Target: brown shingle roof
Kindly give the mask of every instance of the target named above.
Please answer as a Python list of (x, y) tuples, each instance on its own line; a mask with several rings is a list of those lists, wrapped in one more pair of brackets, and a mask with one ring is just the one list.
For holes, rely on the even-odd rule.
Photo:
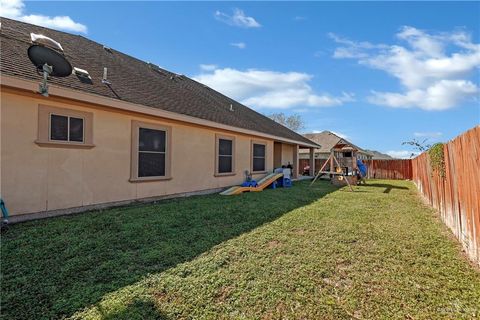
[[(49, 83), (56, 85), (146, 106), (195, 117), (239, 128), (252, 130), (296, 141), (300, 143), (313, 144), (310, 140), (273, 121), (267, 117), (208, 87), (185, 76), (176, 74), (117, 51), (113, 49), (107, 50), (100, 44), (81, 36), (62, 32), (1, 17), (1, 59), (0, 70), (2, 74), (32, 80), (42, 79), (27, 56), (27, 50), (30, 45), (30, 32), (37, 33), (50, 37), (63, 45), (65, 55), (72, 65), (88, 71), (92, 79), (92, 83), (85, 83), (81, 81), (74, 74), (64, 78), (50, 78)], [(108, 67), (108, 79), (111, 83), (110, 87), (102, 83), (103, 71), (104, 67)], [(230, 104), (235, 111), (230, 111)]]
[[(340, 143), (341, 144), (345, 144), (354, 148), (365, 154), (370, 154), (361, 148), (329, 131), (323, 131), (319, 133), (310, 133), (304, 134), (305, 137), (318, 144), (321, 145), (321, 148), (315, 150), (316, 152), (325, 153), (330, 153), (332, 148), (336, 145)], [(301, 152), (305, 152), (303, 149)]]

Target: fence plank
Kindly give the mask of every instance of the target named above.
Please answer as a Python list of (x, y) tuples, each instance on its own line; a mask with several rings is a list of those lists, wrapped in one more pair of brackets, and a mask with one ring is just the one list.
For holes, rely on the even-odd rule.
[(403, 180), (408, 179), (412, 179), (412, 168), (410, 159), (406, 159), (402, 160), (365, 160), (368, 169), (367, 178), (378, 179), (398, 179)]

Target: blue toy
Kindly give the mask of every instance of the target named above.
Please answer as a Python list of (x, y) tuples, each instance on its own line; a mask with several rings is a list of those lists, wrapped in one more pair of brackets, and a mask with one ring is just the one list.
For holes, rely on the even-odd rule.
[(281, 180), (283, 180), (282, 183), (283, 187), (286, 188), (287, 188), (292, 186), (292, 180), (289, 178), (285, 178), (285, 177)]
[(241, 184), (242, 187), (257, 187), (258, 185), (257, 181), (253, 179), (246, 181)]
[(367, 174), (367, 168), (365, 164), (359, 159), (357, 159), (357, 166), (359, 170), (362, 177), (365, 177)]

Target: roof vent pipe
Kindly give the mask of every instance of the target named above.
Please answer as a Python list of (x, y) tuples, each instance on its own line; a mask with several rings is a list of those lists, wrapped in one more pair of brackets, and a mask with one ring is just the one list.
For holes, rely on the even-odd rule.
[(108, 70), (107, 67), (104, 67), (103, 74), (102, 83), (109, 85), (112, 83), (106, 79), (109, 79), (107, 78), (108, 74)]
[(233, 104), (230, 104), (230, 111), (234, 112), (232, 111), (234, 111)]

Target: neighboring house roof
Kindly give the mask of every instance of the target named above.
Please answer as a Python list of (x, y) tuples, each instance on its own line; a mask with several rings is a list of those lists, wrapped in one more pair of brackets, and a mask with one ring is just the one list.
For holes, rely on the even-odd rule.
[(372, 159), (377, 160), (390, 160), (394, 159), (394, 158), (387, 154), (385, 154), (375, 150), (365, 150), (365, 151), (370, 153), (374, 156), (373, 157)]
[[(315, 150), (315, 152), (322, 153), (330, 153), (333, 147), (338, 144), (345, 144), (356, 149), (360, 152), (368, 155), (372, 155), (372, 154), (355, 145), (347, 140), (329, 131), (323, 131), (319, 133), (310, 133), (304, 134), (305, 137), (318, 144), (321, 145), (321, 148)], [(309, 151), (303, 151), (304, 153)]]
[[(30, 32), (42, 34), (60, 43), (63, 47), (65, 55), (73, 67), (77, 67), (88, 71), (92, 79), (91, 83), (82, 82), (74, 74), (64, 78), (49, 78), (49, 84), (55, 85), (132, 103), (185, 115), (243, 129), (251, 130), (295, 141), (301, 144), (312, 145), (311, 141), (265, 116), (210, 88), (185, 76), (173, 73), (110, 48), (105, 49), (104, 46), (79, 35), (75, 35), (25, 23), (1, 17), (1, 59), (0, 70), (3, 75), (40, 81), (42, 77), (37, 72), (27, 55), (27, 49), (31, 45)], [(107, 87), (102, 81), (104, 67), (108, 68), (108, 79), (112, 84)]]

